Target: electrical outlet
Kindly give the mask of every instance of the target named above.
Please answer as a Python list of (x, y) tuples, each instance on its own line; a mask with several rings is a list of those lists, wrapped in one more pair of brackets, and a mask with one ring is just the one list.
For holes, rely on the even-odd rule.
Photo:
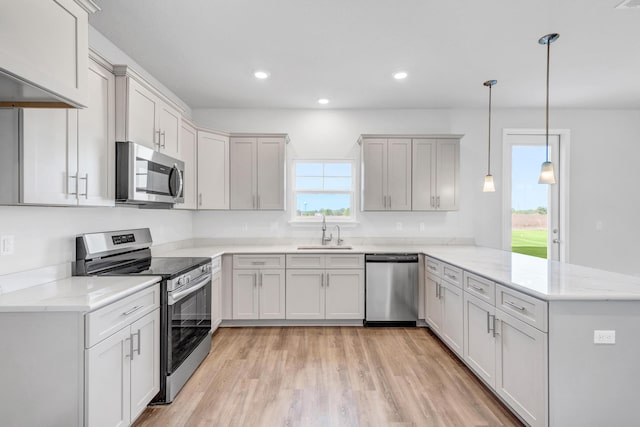
[(615, 330), (594, 330), (594, 344), (615, 344)]
[(13, 255), (14, 253), (14, 237), (9, 235), (7, 236), (1, 236), (0, 239), (0, 256), (9, 255)]
[(244, 223), (242, 229), (245, 232), (249, 230), (249, 226), (248, 223)]
[(424, 222), (420, 222), (419, 225), (419, 230), (423, 232), (424, 230), (425, 232), (425, 224)]
[(396, 229), (397, 231), (401, 231), (403, 229), (403, 225), (402, 222), (396, 222)]
[(599, 221), (596, 222), (596, 226), (595, 227), (596, 231), (602, 231), (603, 229), (603, 222), (599, 220)]

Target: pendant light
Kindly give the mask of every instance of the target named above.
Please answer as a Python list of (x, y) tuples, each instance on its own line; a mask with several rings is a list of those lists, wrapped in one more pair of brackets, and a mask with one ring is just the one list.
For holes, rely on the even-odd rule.
[(541, 164), (541, 171), (539, 179), (539, 184), (555, 184), (556, 182), (553, 163), (549, 161), (549, 74), (550, 52), (550, 45), (559, 38), (559, 34), (555, 33), (548, 34), (540, 38), (538, 42), (543, 45), (547, 45), (547, 60), (546, 83), (546, 161)]
[(491, 116), (492, 86), (498, 83), (496, 80), (488, 80), (483, 83), (483, 85), (489, 87), (489, 95), (488, 134), (488, 169), (487, 174), (484, 181), (483, 192), (495, 192), (495, 188), (494, 181), (493, 177), (490, 172), (490, 164), (491, 142)]

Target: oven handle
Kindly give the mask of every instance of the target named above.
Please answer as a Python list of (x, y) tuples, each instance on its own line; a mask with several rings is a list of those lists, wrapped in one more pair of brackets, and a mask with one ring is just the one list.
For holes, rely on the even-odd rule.
[(168, 305), (172, 305), (178, 302), (187, 296), (197, 291), (205, 286), (211, 279), (211, 275), (207, 274), (204, 278), (200, 280), (196, 283), (183, 291), (179, 292), (169, 292), (168, 299)]

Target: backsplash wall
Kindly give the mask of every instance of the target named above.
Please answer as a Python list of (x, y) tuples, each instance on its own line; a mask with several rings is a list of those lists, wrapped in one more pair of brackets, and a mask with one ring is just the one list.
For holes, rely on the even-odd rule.
[(0, 256), (0, 275), (26, 270), (70, 262), (75, 259), (75, 236), (82, 233), (144, 227), (150, 227), (154, 245), (192, 238), (192, 213), (188, 211), (168, 210), (146, 210), (122, 207), (112, 208), (85, 208), (10, 206), (0, 206), (0, 236), (10, 235), (14, 237), (14, 255)]

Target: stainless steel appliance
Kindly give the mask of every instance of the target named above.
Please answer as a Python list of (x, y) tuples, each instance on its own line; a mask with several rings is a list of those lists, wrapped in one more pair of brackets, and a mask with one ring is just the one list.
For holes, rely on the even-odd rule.
[(366, 266), (366, 285), (365, 326), (415, 326), (418, 316), (418, 254), (367, 254), (365, 258)]
[(131, 142), (116, 142), (116, 203), (131, 204), (147, 207), (169, 208), (176, 203), (181, 203), (185, 200), (183, 196), (184, 184), (184, 162), (153, 150), (147, 147)]
[(211, 258), (152, 257), (150, 250), (152, 241), (149, 229), (140, 229), (84, 234), (76, 238), (76, 261), (74, 265), (74, 275), (150, 275), (162, 277), (160, 303), (160, 370), (158, 374), (160, 378), (160, 392), (151, 403), (170, 403), (209, 352), (211, 344)]

